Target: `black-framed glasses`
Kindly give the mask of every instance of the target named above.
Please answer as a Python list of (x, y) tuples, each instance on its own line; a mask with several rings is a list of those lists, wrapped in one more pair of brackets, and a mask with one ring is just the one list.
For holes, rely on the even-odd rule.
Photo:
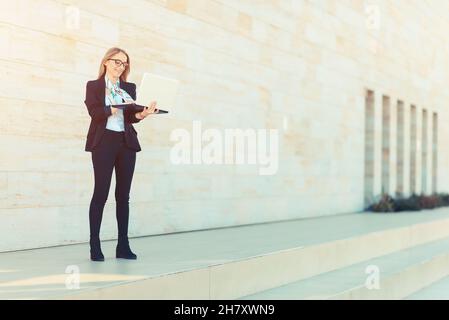
[(107, 59), (110, 60), (114, 61), (116, 66), (119, 67), (123, 65), (126, 70), (126, 66), (127, 68), (129, 64), (126, 62), (122, 62), (121, 60), (117, 59)]

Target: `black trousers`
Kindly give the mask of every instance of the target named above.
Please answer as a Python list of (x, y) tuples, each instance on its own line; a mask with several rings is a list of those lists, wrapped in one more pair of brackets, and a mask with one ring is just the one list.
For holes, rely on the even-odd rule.
[(109, 192), (113, 169), (115, 168), (116, 185), (115, 189), (116, 211), (116, 215), (119, 239), (128, 238), (129, 207), (129, 196), (136, 160), (136, 151), (128, 148), (125, 143), (124, 132), (117, 132), (106, 128), (102, 139), (92, 152), (92, 158), (95, 183), (93, 196), (91, 200), (89, 212), (90, 234), (91, 239), (99, 239), (100, 229), (104, 208)]

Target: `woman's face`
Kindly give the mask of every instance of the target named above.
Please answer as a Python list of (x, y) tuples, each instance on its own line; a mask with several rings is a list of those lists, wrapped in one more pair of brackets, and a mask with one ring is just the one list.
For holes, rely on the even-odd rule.
[(123, 52), (119, 52), (113, 56), (109, 60), (105, 62), (106, 70), (107, 74), (117, 78), (121, 77), (120, 76), (126, 68), (126, 67), (123, 63), (128, 64), (127, 57)]

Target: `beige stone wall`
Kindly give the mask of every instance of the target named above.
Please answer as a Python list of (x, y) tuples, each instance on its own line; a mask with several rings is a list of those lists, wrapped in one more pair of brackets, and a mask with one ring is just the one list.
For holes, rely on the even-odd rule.
[[(0, 21), (0, 223), (0, 251), (64, 244), (86, 241), (88, 237), (88, 209), (93, 190), (93, 173), (90, 154), (83, 150), (90, 118), (83, 102), (86, 81), (96, 78), (100, 60), (108, 47), (119, 46), (128, 50), (132, 60), (131, 81), (138, 84), (144, 71), (180, 79), (181, 87), (177, 106), (169, 116), (154, 117), (135, 125), (143, 150), (138, 154), (130, 201), (131, 212), (130, 235), (137, 236), (360, 211), (364, 209), (365, 90), (373, 90), (375, 98), (374, 191), (379, 194), (381, 183), (381, 95), (405, 102), (405, 127), (409, 127), (408, 107), (414, 103), (418, 112), (418, 132), (421, 127), (421, 109), (438, 113), (438, 191), (448, 191), (447, 115), (449, 72), (448, 58), (449, 2), (413, 0), (376, 1), (348, 0), (148, 0), (117, 1), (25, 0), (12, 1), (1, 0)], [(177, 128), (192, 129), (192, 120), (200, 120), (205, 128), (251, 128), (280, 129), (279, 169), (276, 175), (262, 177), (252, 165), (178, 166), (169, 163), (170, 132)], [(116, 236), (114, 181), (113, 177), (102, 225), (102, 239), (112, 239)], [(391, 184), (395, 188), (395, 152), (391, 152)], [(393, 108), (391, 130), (395, 134), (395, 113)], [(419, 177), (416, 190), (424, 188)], [(422, 167), (418, 156), (418, 177)]]

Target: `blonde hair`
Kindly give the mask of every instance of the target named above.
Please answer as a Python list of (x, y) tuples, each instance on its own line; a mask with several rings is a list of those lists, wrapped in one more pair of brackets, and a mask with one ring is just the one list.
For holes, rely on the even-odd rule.
[(130, 73), (130, 60), (129, 56), (126, 51), (122, 49), (117, 47), (113, 47), (113, 48), (108, 49), (103, 58), (100, 65), (98, 79), (103, 78), (106, 72), (106, 66), (104, 65), (108, 60), (109, 59), (116, 54), (121, 52), (127, 56), (127, 61), (128, 65), (125, 69), (120, 76), (120, 81), (126, 82), (128, 74)]

